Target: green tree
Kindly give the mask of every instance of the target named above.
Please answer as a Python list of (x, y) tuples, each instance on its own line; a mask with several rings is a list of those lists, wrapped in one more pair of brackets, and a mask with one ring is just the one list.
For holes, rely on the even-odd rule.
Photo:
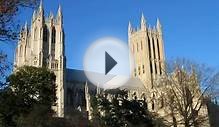
[(14, 126), (15, 124), (20, 125), (23, 127), (32, 125), (31, 126), (35, 126), (35, 122), (37, 127), (39, 125), (44, 122), (41, 121), (46, 119), (47, 116), (51, 116), (53, 115), (53, 111), (51, 107), (55, 105), (56, 98), (55, 93), (56, 89), (55, 84), (55, 74), (47, 69), (45, 68), (41, 68), (26, 66), (19, 68), (11, 75), (9, 77), (7, 81), (8, 88), (1, 92), (0, 95), (0, 115), (2, 122), (3, 126)]
[(1, 51), (0, 52), (0, 89), (3, 89), (5, 86), (4, 81), (5, 83), (6, 72), (9, 68), (9, 64), (7, 60), (7, 55), (5, 54)]
[(125, 90), (121, 90), (118, 89), (114, 90), (108, 90), (101, 94), (95, 97), (91, 97), (91, 104), (93, 111), (92, 117), (93, 116), (92, 122), (94, 126), (119, 127), (149, 127), (158, 126), (158, 124), (156, 124), (156, 118), (149, 112), (147, 108), (147, 104), (145, 100), (137, 100), (137, 98), (130, 100), (128, 98), (128, 92)]
[(7, 127), (5, 126), (11, 127), (12, 125), (12, 127), (16, 125), (15, 121), (14, 120), (18, 115), (18, 109), (14, 106), (16, 106), (16, 101), (17, 97), (15, 96), (14, 95), (10, 89), (3, 89), (5, 90), (1, 90), (0, 95), (0, 103), (1, 101), (0, 106), (0, 127)]

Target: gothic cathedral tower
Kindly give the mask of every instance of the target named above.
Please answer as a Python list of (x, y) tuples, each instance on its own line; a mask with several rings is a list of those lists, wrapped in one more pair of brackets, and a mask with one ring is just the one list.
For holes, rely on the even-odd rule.
[(40, 5), (37, 11), (34, 11), (32, 19), (32, 23), (30, 29), (28, 27), (27, 23), (26, 23), (24, 28), (21, 29), (20, 35), (20, 39), (17, 46), (15, 56), (15, 61), (14, 63), (15, 69), (24, 65), (39, 67), (46, 67), (53, 71), (55, 73), (56, 77), (56, 81), (57, 89), (56, 93), (57, 99), (57, 103), (55, 107), (53, 107), (57, 114), (57, 116), (62, 117), (64, 116), (64, 91), (66, 62), (64, 44), (63, 18), (62, 13), (61, 6), (59, 6), (57, 15), (55, 18), (51, 12), (50, 17), (46, 18), (45, 19), (43, 6), (41, 1)]
[(132, 77), (136, 77), (140, 79), (144, 84), (147, 90), (153, 88), (153, 83), (155, 79), (156, 79), (163, 74), (165, 68), (164, 63), (165, 59), (163, 42), (162, 35), (162, 30), (161, 25), (158, 18), (156, 27), (150, 28), (147, 24), (143, 14), (142, 14), (140, 27), (141, 28), (137, 29), (132, 28), (131, 23), (129, 23), (128, 30), (128, 39), (129, 43), (130, 53), (132, 53), (135, 63), (134, 73), (133, 71), (132, 73)]

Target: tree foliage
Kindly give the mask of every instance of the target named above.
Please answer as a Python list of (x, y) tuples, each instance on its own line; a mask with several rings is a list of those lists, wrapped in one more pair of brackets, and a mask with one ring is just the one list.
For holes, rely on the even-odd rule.
[(101, 94), (95, 97), (92, 97), (91, 101), (92, 111), (93, 112), (92, 117), (93, 115), (92, 123), (96, 126), (113, 127), (111, 126), (120, 127), (151, 127), (155, 126), (157, 121), (156, 120), (152, 114), (148, 111), (147, 107), (147, 103), (143, 100), (137, 100), (137, 97), (133, 100), (129, 100), (128, 97), (128, 92), (124, 90), (121, 90), (118, 89), (114, 90), (108, 90)]
[(8, 70), (10, 66), (8, 65), (10, 65), (7, 60), (7, 55), (5, 54), (1, 51), (0, 52), (0, 89), (3, 89), (5, 86), (4, 82), (5, 82), (6, 75), (6, 71)]
[[(7, 82), (8, 88), (3, 90), (0, 94), (0, 119), (2, 123), (3, 126), (9, 126), (22, 125), (22, 127), (29, 126), (31, 126), (28, 124), (32, 124), (36, 123), (38, 125), (40, 125), (44, 119), (45, 121), (47, 117), (53, 115), (53, 110), (50, 108), (55, 104), (56, 98), (55, 93), (56, 89), (55, 84), (55, 74), (51, 72), (45, 68), (39, 68), (27, 66), (25, 66), (20, 68), (15, 72), (11, 75), (8, 77)], [(34, 125), (30, 125), (32, 126), (34, 127)]]
[(19, 32), (19, 23), (15, 20), (15, 16), (18, 14), (19, 10), (21, 10), (22, 7), (34, 8), (39, 2), (39, 0), (0, 0), (0, 41), (9, 41), (16, 40), (18, 36)]

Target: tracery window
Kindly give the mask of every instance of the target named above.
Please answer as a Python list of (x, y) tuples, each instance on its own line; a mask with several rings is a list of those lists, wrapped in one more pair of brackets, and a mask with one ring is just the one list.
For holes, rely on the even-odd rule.
[(34, 40), (36, 40), (38, 35), (37, 32), (37, 27), (35, 27), (34, 32)]
[(56, 32), (55, 27), (52, 27), (52, 43), (56, 43)]

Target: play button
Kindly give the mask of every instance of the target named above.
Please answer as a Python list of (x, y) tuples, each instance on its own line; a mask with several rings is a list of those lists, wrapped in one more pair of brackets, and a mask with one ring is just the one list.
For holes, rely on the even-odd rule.
[(117, 63), (106, 51), (105, 54), (105, 76)]
[(127, 82), (130, 77), (130, 74), (133, 70), (134, 63), (132, 57), (132, 56), (129, 52), (128, 44), (116, 38), (108, 37), (105, 38), (103, 38), (99, 39), (92, 43), (86, 51), (84, 58), (83, 65), (85, 74), (90, 82), (93, 84), (105, 89), (111, 89), (120, 87)]

